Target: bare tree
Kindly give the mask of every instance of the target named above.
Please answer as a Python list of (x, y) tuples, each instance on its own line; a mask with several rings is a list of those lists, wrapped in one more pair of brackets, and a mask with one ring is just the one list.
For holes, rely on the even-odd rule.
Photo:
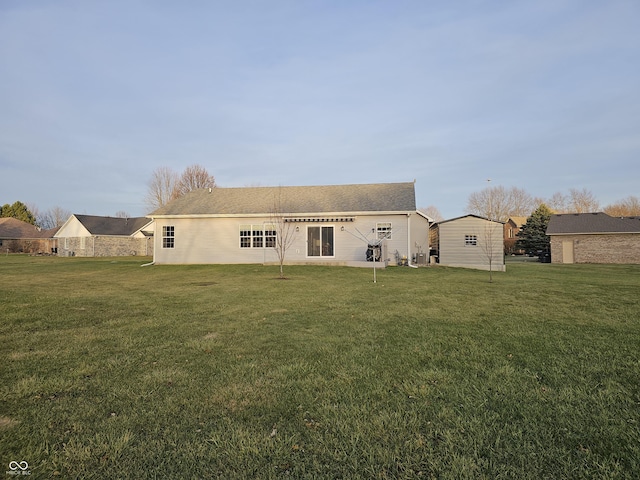
[(177, 186), (178, 180), (178, 176), (170, 167), (160, 167), (155, 169), (148, 184), (148, 190), (145, 199), (145, 204), (149, 207), (150, 211), (160, 208), (178, 196)]
[(182, 196), (193, 190), (201, 188), (212, 188), (216, 186), (214, 175), (209, 174), (205, 168), (200, 165), (195, 164), (186, 168), (180, 177), (176, 187), (177, 191), (177, 196)]
[(571, 188), (568, 195), (558, 192), (554, 193), (551, 198), (543, 202), (555, 213), (586, 213), (598, 211), (600, 207), (599, 203), (592, 192), (585, 188), (581, 190)]
[(131, 217), (128, 212), (122, 210), (115, 212), (115, 217), (118, 218), (131, 218)]
[(596, 212), (600, 209), (599, 203), (591, 191), (584, 188), (581, 190), (571, 188), (569, 196), (569, 206), (571, 213), (585, 213)]
[(617, 217), (634, 216), (640, 216), (640, 198), (633, 196), (629, 196), (619, 201), (605, 207), (603, 211), (609, 215)]
[(279, 274), (281, 279), (284, 279), (283, 267), (287, 251), (294, 241), (296, 234), (295, 226), (292, 222), (288, 222), (285, 217), (286, 211), (285, 201), (282, 194), (282, 189), (278, 189), (278, 192), (274, 196), (270, 216), (271, 225), (265, 227), (265, 231), (269, 233), (269, 228), (272, 228), (271, 233), (275, 234), (275, 238), (271, 235), (266, 235), (266, 247), (272, 246), (274, 249), (278, 258), (279, 266)]
[(525, 216), (529, 214), (535, 206), (534, 198), (522, 189), (514, 187), (507, 189), (501, 186), (494, 187), (488, 187), (479, 192), (475, 192), (470, 195), (467, 204), (467, 210), (471, 213), (494, 220), (505, 221), (510, 217), (515, 216)]
[(438, 208), (432, 205), (430, 205), (426, 207), (420, 207), (418, 210), (422, 213), (426, 215), (434, 221), (437, 222), (444, 220), (444, 218), (440, 212)]
[[(528, 216), (537, 204), (536, 199), (529, 194), (523, 189), (512, 187), (509, 192), (509, 198), (510, 208), (509, 217), (514, 216)], [(508, 217), (499, 220), (505, 221), (508, 220)]]
[(29, 210), (32, 212), (36, 219), (36, 225), (42, 229), (47, 230), (62, 226), (72, 214), (69, 210), (64, 209), (58, 206), (53, 207), (45, 211), (41, 211), (36, 205), (29, 204)]
[(503, 225), (494, 221), (488, 220), (485, 224), (483, 231), (480, 235), (478, 235), (477, 241), (488, 263), (489, 269), (489, 283), (492, 283), (493, 279), (493, 264), (497, 257), (504, 254), (502, 245), (503, 231)]
[(568, 210), (568, 199), (565, 195), (560, 192), (555, 192), (550, 198), (545, 201), (539, 202), (540, 204), (545, 203), (553, 212), (558, 213), (566, 213)]

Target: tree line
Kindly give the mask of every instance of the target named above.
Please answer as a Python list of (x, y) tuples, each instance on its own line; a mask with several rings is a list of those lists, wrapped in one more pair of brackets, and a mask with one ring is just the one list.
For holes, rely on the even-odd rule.
[(640, 215), (640, 200), (636, 197), (631, 195), (611, 204), (602, 207), (593, 193), (586, 188), (580, 189), (571, 188), (567, 193), (557, 192), (547, 199), (532, 196), (523, 189), (513, 187), (508, 189), (502, 186), (486, 187), (481, 191), (472, 193), (468, 198), (467, 207), (467, 212), (495, 220), (506, 221), (511, 217), (529, 217), (535, 209), (544, 204), (553, 213), (588, 213), (601, 211), (612, 216), (635, 216)]
[[(158, 167), (152, 174), (145, 198), (145, 202), (150, 212), (163, 206), (167, 203), (187, 193), (193, 189), (215, 187), (215, 178), (203, 167), (199, 165), (190, 165), (180, 175), (168, 167)], [(61, 227), (71, 216), (73, 212), (59, 206), (55, 206), (49, 209), (41, 211), (36, 205), (16, 201), (12, 204), (8, 203), (0, 206), (0, 218), (9, 217), (17, 219), (45, 230)], [(114, 217), (125, 218), (131, 217), (128, 212), (122, 210), (115, 213)]]
[[(548, 207), (551, 213), (582, 213), (602, 211), (612, 216), (640, 216), (640, 198), (630, 195), (602, 208), (594, 194), (585, 188), (581, 189), (570, 188), (567, 193), (557, 192), (547, 199), (531, 195), (523, 189), (515, 187), (491, 186), (469, 195), (466, 207), (468, 213), (504, 222), (511, 217), (529, 217), (535, 209), (542, 205)], [(202, 166), (195, 164), (187, 167), (181, 174), (168, 167), (159, 167), (154, 170), (148, 182), (144, 201), (149, 213), (157, 209), (195, 189), (216, 187), (215, 177)], [(17, 201), (12, 204), (6, 204), (0, 207), (0, 217), (13, 217), (45, 229), (60, 227), (71, 215), (70, 211), (58, 206), (41, 212), (36, 206)], [(432, 205), (418, 209), (436, 221), (444, 220), (437, 207)], [(120, 211), (115, 213), (115, 217), (131, 217), (127, 212)]]

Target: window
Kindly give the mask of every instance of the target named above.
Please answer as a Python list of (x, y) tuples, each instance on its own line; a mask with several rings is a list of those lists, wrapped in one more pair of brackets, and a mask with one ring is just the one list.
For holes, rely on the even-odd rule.
[(263, 238), (264, 234), (263, 227), (262, 225), (253, 225), (252, 228), (252, 244), (253, 248), (262, 248), (263, 246)]
[(465, 246), (477, 246), (477, 235), (465, 235)]
[(80, 237), (80, 249), (86, 249), (86, 237)]
[(276, 248), (276, 243), (277, 231), (275, 225), (265, 225), (265, 229), (264, 233), (265, 237), (265, 247), (270, 248)]
[(276, 229), (275, 225), (268, 224), (264, 225), (263, 224), (253, 225), (245, 224), (240, 226), (240, 248), (252, 248), (275, 247), (276, 243)]
[(241, 225), (240, 228), (240, 247), (243, 248), (250, 248), (251, 246), (251, 235), (252, 231), (251, 229), (251, 225)]
[(391, 239), (392, 231), (392, 226), (391, 222), (381, 222), (376, 224), (376, 228), (377, 236), (378, 239)]
[(175, 248), (175, 226), (163, 226), (162, 239), (162, 248)]
[(311, 257), (334, 257), (334, 226), (314, 226), (312, 227), (308, 227), (307, 234), (308, 251), (307, 254)]

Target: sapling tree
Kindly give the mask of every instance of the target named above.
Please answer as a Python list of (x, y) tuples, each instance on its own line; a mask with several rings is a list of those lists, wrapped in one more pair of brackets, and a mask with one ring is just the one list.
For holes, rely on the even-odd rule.
[(270, 213), (270, 225), (265, 225), (265, 247), (272, 247), (275, 251), (279, 264), (279, 275), (281, 279), (285, 279), (283, 268), (287, 251), (291, 246), (295, 240), (296, 232), (294, 224), (288, 221), (285, 215), (287, 213), (285, 201), (282, 194), (282, 189), (278, 189), (274, 196)]

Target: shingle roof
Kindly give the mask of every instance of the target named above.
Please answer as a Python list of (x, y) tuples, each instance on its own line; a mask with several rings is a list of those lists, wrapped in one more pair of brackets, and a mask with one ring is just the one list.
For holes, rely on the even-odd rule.
[(404, 183), (368, 184), (321, 186), (294, 186), (272, 187), (217, 188), (195, 190), (155, 211), (149, 216), (194, 215), (246, 215), (271, 213), (278, 198), (281, 206), (278, 210), (287, 214), (308, 214), (350, 212), (416, 212), (414, 182)]
[(507, 223), (510, 219), (516, 226), (520, 227), (526, 224), (527, 218), (528, 217), (520, 216), (511, 216), (507, 221)]
[(496, 223), (504, 224), (506, 222), (503, 222), (499, 220), (491, 220), (488, 218), (481, 216), (473, 214), (469, 214), (445, 220), (436, 223), (439, 225), (445, 223), (450, 223), (448, 222), (456, 221), (461, 219), (468, 218), (472, 217), (477, 219), (489, 221)]
[(114, 217), (108, 217), (85, 215), (80, 215), (76, 214), (75, 216), (92, 235), (104, 235), (127, 236), (131, 235), (140, 229), (150, 221), (147, 217), (124, 218)]
[(42, 230), (32, 224), (10, 217), (0, 218), (0, 238), (5, 239), (22, 239), (51, 238), (55, 234), (58, 229)]
[(640, 233), (640, 217), (612, 217), (602, 212), (596, 213), (564, 214), (551, 215), (546, 233), (548, 235), (573, 234), (616, 233)]

